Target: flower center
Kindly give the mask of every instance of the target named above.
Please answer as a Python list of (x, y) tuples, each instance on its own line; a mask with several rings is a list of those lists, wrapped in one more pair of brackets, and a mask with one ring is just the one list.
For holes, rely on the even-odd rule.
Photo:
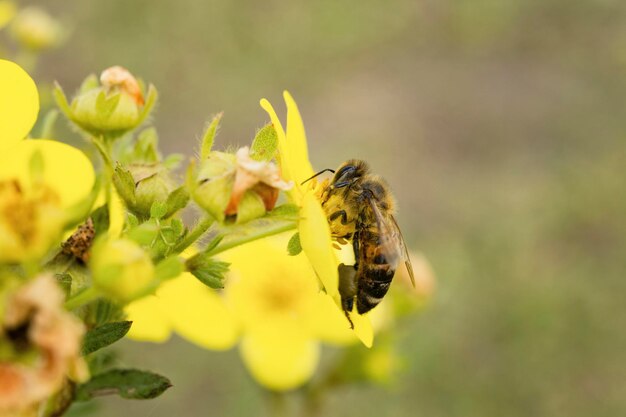
[(18, 181), (13, 180), (0, 182), (0, 222), (4, 223), (8, 230), (12, 231), (15, 236), (27, 245), (33, 242), (37, 236), (38, 226), (43, 218), (43, 212), (48, 207), (54, 207), (58, 209), (60, 205), (60, 200), (57, 194), (49, 188), (43, 185), (39, 186), (31, 195), (27, 195), (22, 189)]

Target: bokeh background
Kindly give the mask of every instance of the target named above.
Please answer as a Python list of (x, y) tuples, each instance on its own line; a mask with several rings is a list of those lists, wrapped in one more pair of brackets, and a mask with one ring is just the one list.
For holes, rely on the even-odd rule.
[[(282, 89), (289, 89), (300, 105), (309, 138), (312, 160), (317, 168), (334, 167), (350, 157), (365, 158), (392, 186), (400, 205), (399, 220), (410, 246), (426, 254), (438, 276), (438, 292), (424, 313), (403, 324), (400, 349), (407, 367), (390, 388), (356, 386), (332, 392), (323, 413), (330, 416), (617, 416), (626, 415), (626, 4), (621, 0), (317, 0), (189, 0), (167, 1), (143, 0), (34, 0), (21, 3), (44, 6), (74, 31), (65, 47), (44, 56), (34, 77), (40, 81), (58, 80), (70, 92), (88, 74), (119, 63), (157, 86), (162, 95), (155, 121), (166, 151), (191, 154), (210, 114), (225, 110), (219, 143), (246, 145), (267, 119), (257, 102), (263, 96), (280, 105)], [(165, 346), (123, 342), (123, 361), (170, 376), (176, 386), (154, 402), (134, 402), (108, 398), (97, 403), (93, 416), (267, 416), (266, 396), (246, 374), (236, 352), (208, 352), (175, 338)]]

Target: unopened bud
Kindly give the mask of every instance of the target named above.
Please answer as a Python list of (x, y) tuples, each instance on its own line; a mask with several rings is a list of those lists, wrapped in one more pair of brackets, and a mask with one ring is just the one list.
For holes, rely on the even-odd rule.
[(10, 27), (13, 37), (21, 44), (28, 49), (39, 51), (55, 47), (62, 43), (66, 33), (60, 23), (53, 18), (44, 10), (37, 7), (31, 6), (21, 10), (14, 19)]
[(116, 90), (125, 92), (131, 96), (135, 101), (137, 105), (143, 105), (144, 103), (143, 93), (142, 93), (138, 82), (130, 72), (121, 66), (114, 66), (103, 71), (100, 77), (100, 81), (102, 85), (107, 91), (109, 93)]
[(103, 71), (100, 77), (100, 82), (92, 75), (86, 79), (79, 93), (72, 101), (71, 105), (67, 105), (67, 99), (58, 85), (55, 92), (57, 101), (60, 107), (72, 121), (85, 130), (91, 133), (115, 138), (139, 126), (151, 110), (156, 100), (157, 94), (155, 89), (151, 86), (145, 99), (139, 83), (131, 73), (122, 67), (116, 66)]
[(93, 274), (94, 286), (104, 294), (119, 301), (127, 302), (142, 296), (149, 288), (154, 278), (154, 266), (148, 254), (136, 243), (127, 239), (113, 239), (99, 242), (94, 246), (90, 263)]
[(135, 183), (135, 204), (132, 208), (140, 217), (149, 218), (151, 208), (154, 202), (165, 202), (174, 185), (164, 169), (156, 165), (137, 165), (129, 167)]

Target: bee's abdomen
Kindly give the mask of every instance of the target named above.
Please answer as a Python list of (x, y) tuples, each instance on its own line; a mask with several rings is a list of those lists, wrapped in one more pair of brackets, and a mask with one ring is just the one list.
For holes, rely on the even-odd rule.
[(361, 264), (359, 274), (357, 300), (357, 310), (359, 314), (364, 314), (376, 306), (386, 294), (393, 278), (395, 270), (390, 264)]

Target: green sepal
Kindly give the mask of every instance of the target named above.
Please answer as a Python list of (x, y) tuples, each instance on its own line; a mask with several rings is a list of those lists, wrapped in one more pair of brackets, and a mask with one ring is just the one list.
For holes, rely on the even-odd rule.
[(300, 237), (298, 232), (296, 232), (290, 239), (287, 246), (287, 250), (289, 255), (292, 256), (296, 256), (302, 252), (302, 248), (300, 240)]
[(115, 187), (118, 193), (124, 202), (130, 207), (134, 207), (136, 203), (135, 187), (136, 188), (134, 179), (131, 173), (127, 170), (118, 165), (115, 170), (112, 180)]
[(153, 219), (161, 219), (165, 217), (168, 212), (168, 205), (164, 202), (158, 201), (156, 201), (152, 203), (150, 210), (150, 217)]
[(137, 121), (136, 126), (142, 125), (146, 120), (150, 114), (156, 103), (158, 99), (158, 92), (154, 85), (150, 84), (148, 88), (148, 91), (145, 99), (144, 106), (139, 116)]
[(206, 159), (209, 155), (212, 149), (214, 142), (215, 137), (222, 117), (223, 115), (223, 111), (214, 116), (212, 120), (208, 126), (203, 136), (201, 144), (201, 150), (200, 155), (202, 160)]
[(86, 383), (79, 385), (76, 390), (76, 401), (86, 401), (96, 397), (107, 395), (116, 394), (123, 398), (132, 399), (150, 399), (158, 397), (166, 390), (172, 386), (170, 380), (160, 375), (151, 372), (132, 369), (114, 369), (94, 376)]
[(57, 105), (62, 112), (66, 117), (68, 119), (72, 121), (74, 120), (73, 112), (65, 94), (62, 88), (59, 83), (55, 81), (52, 93), (55, 101)]
[(79, 88), (78, 94), (82, 94), (86, 92), (100, 87), (100, 85), (98, 77), (94, 74), (90, 74), (89, 76), (84, 79)]
[(99, 207), (92, 212), (90, 216), (94, 225), (95, 235), (99, 236), (105, 233), (109, 230), (110, 224), (110, 212), (108, 207), (106, 204)]
[(96, 105), (95, 109), (100, 120), (100, 124), (106, 124), (106, 122), (112, 115), (116, 109), (119, 103), (121, 98), (121, 94), (117, 93), (109, 96), (104, 91), (100, 91), (96, 99), (95, 105)]
[(161, 158), (158, 149), (158, 137), (156, 129), (153, 127), (145, 129), (139, 133), (133, 152), (133, 163), (154, 163), (159, 162)]
[(269, 161), (273, 159), (276, 154), (278, 147), (278, 137), (274, 126), (270, 123), (259, 130), (256, 134), (252, 144), (250, 154), (253, 159), (260, 161)]
[(89, 330), (84, 336), (81, 354), (83, 355), (87, 355), (112, 344), (124, 337), (130, 329), (133, 321), (122, 321), (118, 322), (107, 323)]
[(228, 272), (230, 263), (215, 260), (205, 253), (200, 253), (186, 260), (187, 270), (201, 282), (211, 288), (216, 289), (220, 289), (224, 287), (223, 283), (225, 279), (225, 274)]
[(185, 186), (181, 186), (170, 193), (167, 198), (166, 203), (167, 210), (165, 216), (163, 217), (167, 218), (173, 215), (178, 211), (186, 207), (190, 199), (189, 194), (186, 189)]

